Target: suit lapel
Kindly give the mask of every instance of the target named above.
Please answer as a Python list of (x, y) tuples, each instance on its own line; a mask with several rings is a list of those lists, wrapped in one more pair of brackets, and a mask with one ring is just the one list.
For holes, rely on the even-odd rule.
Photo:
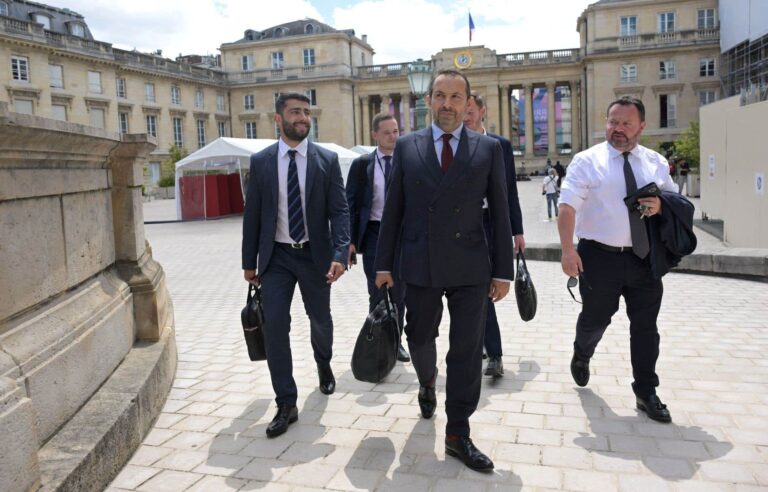
[(278, 170), (278, 144), (274, 144), (267, 159), (266, 180), (267, 185), (266, 190), (262, 190), (269, 194), (269, 199), (270, 199), (275, 211), (275, 218), (277, 217), (279, 189)]
[(440, 164), (435, 151), (434, 141), (432, 137), (432, 131), (431, 126), (421, 131), (415, 143), (423, 166), (426, 168), (427, 175), (431, 177), (435, 185), (439, 185), (444, 177), (440, 168)]
[(376, 158), (376, 150), (370, 154), (368, 163), (366, 167), (367, 179), (366, 185), (367, 184), (365, 192), (366, 192), (364, 199), (365, 199), (365, 204), (370, 208), (372, 204), (374, 185), (374, 178)]
[(305, 184), (305, 203), (308, 209), (310, 201), (310, 198), (314, 183), (319, 159), (314, 144), (308, 141), (307, 160), (307, 164)]

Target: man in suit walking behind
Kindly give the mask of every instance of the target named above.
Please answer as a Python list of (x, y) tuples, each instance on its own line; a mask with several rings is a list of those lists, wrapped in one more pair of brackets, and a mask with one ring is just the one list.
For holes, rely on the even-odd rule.
[[(373, 138), (377, 144), (377, 148), (371, 153), (355, 159), (351, 165), (346, 184), (346, 192), (350, 215), (350, 228), (351, 240), (348, 263), (353, 264), (356, 253), (363, 253), (363, 266), (366, 277), (369, 296), (369, 311), (372, 311), (382, 298), (381, 291), (376, 287), (374, 263), (381, 219), (384, 207), (387, 181), (391, 173), (392, 165), (392, 155), (399, 133), (398, 122), (392, 114), (381, 113), (373, 117), (371, 125)], [(402, 337), (405, 306), (404, 299), (405, 284), (398, 278), (391, 293), (398, 310), (400, 328)], [(398, 352), (398, 360), (404, 362), (411, 361), (401, 342)]]
[[(391, 273), (395, 264), (398, 238), (401, 233), (401, 275), (406, 284), (407, 324), (405, 330), (414, 367), (420, 384), (418, 399), (423, 418), (431, 418), (436, 408), (435, 386), (437, 375), (436, 339), (443, 309), (442, 296), (446, 296), (450, 315), (449, 349), (446, 359), (446, 454), (460, 458), (469, 468), (488, 471), (494, 467), (492, 461), (474, 446), (470, 437), (469, 418), (477, 407), (481, 388), (482, 348), (487, 296), (498, 302), (507, 294), (513, 274), (512, 236), (510, 227), (502, 149), (497, 140), (465, 130), (462, 121), (470, 93), (470, 84), (463, 74), (453, 69), (438, 72), (431, 82), (427, 98), (434, 123), (426, 129), (414, 132), (399, 139), (393, 155), (394, 164), (381, 226), (376, 262), (376, 285), (395, 285)], [(494, 245), (490, 254), (485, 240), (482, 205), (486, 196), (490, 211)]]
[(298, 420), (296, 383), (294, 379), (290, 343), (290, 307), (297, 282), (310, 320), (311, 342), (318, 371), (320, 391), (325, 394), (334, 393), (335, 381), (330, 364), (332, 354), (333, 324), (330, 312), (330, 287), (345, 271), (349, 242), (349, 217), (343, 182), (337, 155), (307, 141), (311, 125), (309, 100), (304, 94), (288, 93), (280, 95), (276, 102), (275, 122), (282, 129), (279, 141), (251, 157), (250, 174), (243, 221), (242, 262), (245, 281), (261, 285), (265, 321), (264, 334), (268, 365), (278, 408), (277, 414), (266, 429), (267, 437), (274, 437), (285, 432), (290, 424)]
[[(468, 129), (495, 139), (501, 144), (504, 156), (505, 172), (511, 226), (514, 239), (514, 253), (525, 250), (525, 242), (523, 232), (522, 217), (517, 188), (515, 166), (512, 145), (510, 141), (504, 137), (487, 132), (483, 125), (486, 109), (482, 96), (473, 91), (468, 101), (467, 108), (463, 122)], [(502, 344), (500, 330), (494, 304), (489, 298), (487, 305), (487, 309), (484, 338), (484, 345), (489, 360), (484, 375), (499, 379), (504, 374), (502, 358)], [(483, 216), (487, 242), (492, 245), (490, 214), (487, 205), (484, 205)]]

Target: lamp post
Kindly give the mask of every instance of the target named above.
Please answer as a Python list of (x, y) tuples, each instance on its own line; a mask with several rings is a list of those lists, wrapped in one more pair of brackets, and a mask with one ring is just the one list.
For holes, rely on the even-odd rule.
[(411, 91), (416, 98), (415, 117), (416, 115), (416, 130), (426, 127), (426, 123), (425, 118), (428, 111), (424, 99), (424, 95), (428, 92), (432, 71), (431, 62), (423, 60), (419, 58), (417, 61), (413, 62), (408, 65), (408, 80), (410, 85)]

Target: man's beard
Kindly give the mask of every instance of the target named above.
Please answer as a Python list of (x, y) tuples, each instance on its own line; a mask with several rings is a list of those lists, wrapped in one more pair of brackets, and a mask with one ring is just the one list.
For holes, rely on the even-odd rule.
[(282, 127), (282, 131), (285, 136), (289, 139), (295, 141), (301, 141), (305, 139), (309, 133), (311, 127), (311, 123), (306, 123), (306, 130), (303, 134), (298, 130), (295, 129), (294, 125), (288, 122), (283, 121)]

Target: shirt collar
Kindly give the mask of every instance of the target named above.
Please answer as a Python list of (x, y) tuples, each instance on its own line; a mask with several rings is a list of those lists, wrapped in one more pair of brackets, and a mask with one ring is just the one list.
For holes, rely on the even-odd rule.
[[(307, 153), (308, 145), (308, 141), (306, 138), (300, 142), (293, 150), (296, 150), (301, 156), (306, 157)], [(280, 157), (284, 157), (288, 151), (292, 149), (281, 137), (278, 141), (279, 146), (278, 151)]]
[(385, 156), (389, 155), (391, 157), (392, 154), (387, 154), (383, 153), (379, 147), (377, 145), (376, 151), (377, 157), (381, 160), (383, 160)]
[[(435, 142), (442, 138), (442, 136), (445, 132), (441, 129), (434, 123), (432, 123), (431, 126), (433, 138)], [(451, 134), (458, 140), (460, 140), (461, 134), (464, 126), (462, 122)]]
[[(621, 157), (623, 158), (623, 152), (613, 147), (610, 143), (606, 141), (609, 150), (609, 154), (610, 158), (614, 158)], [(639, 149), (640, 147), (638, 143), (633, 149), (628, 152), (633, 156), (638, 157), (639, 155)]]

